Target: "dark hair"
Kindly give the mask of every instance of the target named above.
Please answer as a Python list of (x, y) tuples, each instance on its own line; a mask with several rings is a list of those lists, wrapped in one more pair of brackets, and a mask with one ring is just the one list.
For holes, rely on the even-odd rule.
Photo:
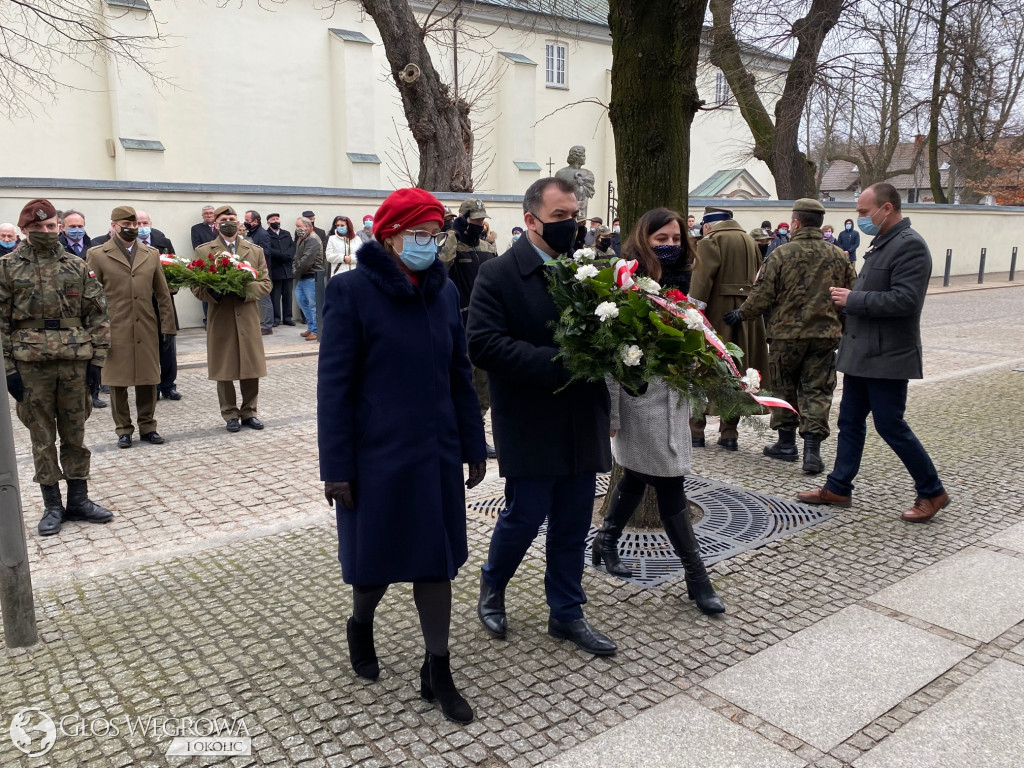
[(260, 215), (257, 211), (251, 209), (246, 211), (257, 224), (262, 224), (262, 219)]
[(344, 222), (347, 228), (346, 234), (343, 236), (348, 240), (355, 238), (355, 234), (352, 222), (347, 216), (339, 215), (334, 217), (332, 222), (330, 234), (337, 234), (336, 229), (339, 222)]
[(897, 189), (891, 184), (883, 182), (871, 185), (868, 189), (872, 190), (874, 194), (876, 202), (880, 207), (887, 203), (891, 204), (895, 212), (901, 211), (901, 198)]
[(844, 228), (847, 223), (848, 223), (852, 225), (854, 224), (853, 220), (848, 218), (844, 222)]
[(793, 211), (793, 218), (798, 221), (804, 226), (813, 227), (821, 227), (824, 220), (824, 213), (819, 212), (805, 211)]
[(555, 186), (560, 192), (575, 194), (575, 189), (573, 185), (562, 179), (555, 177), (547, 177), (538, 180), (531, 184), (525, 193), (523, 199), (523, 209), (524, 213), (528, 212), (536, 215), (536, 211), (542, 201), (544, 192), (551, 186)]
[(622, 256), (628, 260), (636, 259), (639, 263), (639, 271), (656, 281), (661, 280), (662, 270), (660, 262), (649, 243), (651, 235), (674, 221), (679, 223), (683, 253), (684, 265), (692, 265), (694, 254), (693, 243), (685, 228), (685, 222), (680, 214), (663, 207), (654, 209), (643, 214), (633, 227), (622, 247)]

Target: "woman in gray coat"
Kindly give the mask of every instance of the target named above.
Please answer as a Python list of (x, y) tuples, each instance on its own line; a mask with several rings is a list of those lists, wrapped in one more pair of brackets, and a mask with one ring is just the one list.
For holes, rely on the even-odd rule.
[[(705, 614), (724, 613), (725, 607), (715, 591), (702, 561), (698, 544), (690, 520), (684, 488), (684, 477), (690, 471), (691, 445), (689, 426), (690, 409), (687, 400), (656, 377), (640, 394), (632, 394), (612, 380), (608, 380), (611, 407), (610, 416), (613, 455), (624, 470), (621, 480), (613, 490), (607, 517), (593, 543), (592, 558), (594, 566), (604, 560), (607, 572), (628, 577), (632, 572), (620, 562), (617, 544), (623, 530), (641, 502), (648, 484), (655, 488), (659, 512), (665, 531), (684, 567), (688, 595)], [(679, 287), (680, 278), (693, 255), (692, 242), (683, 235), (683, 218), (677, 213), (661, 207), (648, 212), (641, 217), (623, 247), (623, 257), (639, 261), (638, 271), (666, 286)]]

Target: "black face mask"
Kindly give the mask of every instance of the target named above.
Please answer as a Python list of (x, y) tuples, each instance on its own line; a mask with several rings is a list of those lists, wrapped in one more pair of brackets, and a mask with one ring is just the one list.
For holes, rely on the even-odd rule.
[(571, 218), (556, 222), (544, 222), (538, 218), (543, 228), (541, 235), (542, 240), (559, 256), (570, 252), (574, 244), (578, 228), (576, 221)]
[(666, 264), (673, 264), (679, 259), (682, 250), (681, 245), (667, 244), (653, 246), (652, 249), (661, 263)]
[(603, 238), (597, 241), (598, 249), (604, 250), (608, 249), (611, 244), (611, 238)]
[(138, 229), (134, 228), (122, 227), (118, 234), (124, 241), (131, 242), (137, 239), (138, 235)]
[(470, 237), (479, 238), (479, 237), (483, 231), (483, 226), (470, 223), (466, 227), (466, 232)]
[(280, 222), (275, 222), (268, 225), (270, 229), (275, 230), (275, 231), (280, 229)]

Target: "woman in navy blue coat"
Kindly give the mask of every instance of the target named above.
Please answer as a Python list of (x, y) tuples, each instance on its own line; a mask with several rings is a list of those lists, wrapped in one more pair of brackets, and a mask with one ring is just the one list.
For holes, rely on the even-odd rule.
[(354, 610), (347, 626), (350, 659), (357, 675), (375, 680), (380, 672), (373, 641), (373, 613), (390, 583), (412, 582), (427, 652), (421, 672), (421, 694), (426, 700), (439, 699), (446, 718), (467, 724), (473, 712), (455, 688), (449, 667), (448, 640), (451, 611), (451, 581), (468, 557), (463, 464), (469, 463), (468, 488), (480, 483), (487, 469), (483, 426), (466, 351), (458, 292), (436, 255), (445, 208), (423, 189), (402, 189), (387, 197), (374, 218), (374, 238), (360, 248), (357, 269), (333, 277), (326, 288), (318, 374), (318, 436), (321, 474), (328, 503), (336, 507), (340, 558), (344, 581), (354, 586)]

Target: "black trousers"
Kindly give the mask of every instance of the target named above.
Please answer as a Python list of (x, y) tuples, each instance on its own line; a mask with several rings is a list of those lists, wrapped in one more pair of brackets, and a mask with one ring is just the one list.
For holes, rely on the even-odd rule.
[(624, 467), (624, 473), (618, 484), (619, 492), (635, 495), (642, 495), (647, 485), (652, 486), (655, 490), (658, 506), (659, 516), (664, 520), (688, 508), (684, 488), (684, 477), (663, 477), (647, 475)]
[(173, 335), (166, 336), (167, 342), (161, 340), (159, 349), (161, 378), (158, 388), (160, 394), (165, 395), (175, 388), (177, 372), (176, 343), (176, 337)]
[(279, 324), (282, 322), (290, 322), (293, 318), (293, 300), (292, 279), (274, 279), (271, 296), (273, 311), (273, 320), (274, 324)]

